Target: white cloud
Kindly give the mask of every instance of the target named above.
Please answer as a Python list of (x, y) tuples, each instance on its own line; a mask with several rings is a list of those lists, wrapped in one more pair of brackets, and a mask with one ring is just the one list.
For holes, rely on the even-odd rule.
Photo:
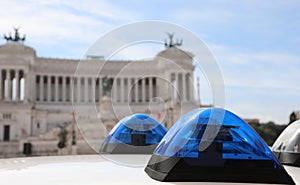
[[(299, 110), (300, 75), (299, 71), (300, 67), (300, 56), (295, 54), (276, 52), (272, 51), (268, 52), (248, 52), (227, 46), (221, 45), (208, 44), (217, 58), (221, 70), (223, 74), (223, 78), (225, 82), (226, 94), (226, 104), (227, 108), (234, 110), (241, 116), (245, 118), (259, 118), (262, 122), (272, 121), (283, 124), (287, 123), (288, 117), (292, 110)], [(208, 86), (201, 89), (201, 98), (207, 101), (211, 98), (208, 90), (209, 86)]]
[(296, 79), (300, 79), (300, 74), (298, 71), (300, 67), (300, 56), (293, 54), (282, 53), (276, 52), (259, 52), (245, 53), (231, 49), (230, 47), (214, 45), (209, 45), (212, 46), (212, 50), (218, 58), (218, 62), (221, 67), (224, 77), (227, 86), (236, 86), (254, 88), (277, 88), (295, 90), (300, 90), (300, 81)]
[(13, 1), (0, 2), (1, 10), (0, 14), (1, 20), (0, 30), (2, 33), (10, 31), (12, 26), (21, 26), (22, 28), (20, 31), (27, 34), (29, 38), (36, 41), (40, 40), (51, 43), (73, 40), (88, 40), (91, 42), (96, 39), (102, 34), (112, 28), (116, 21), (118, 22), (127, 21), (132, 19), (131, 14), (124, 11), (119, 8), (108, 3), (96, 1), (37, 1), (25, 1), (11, 2)]

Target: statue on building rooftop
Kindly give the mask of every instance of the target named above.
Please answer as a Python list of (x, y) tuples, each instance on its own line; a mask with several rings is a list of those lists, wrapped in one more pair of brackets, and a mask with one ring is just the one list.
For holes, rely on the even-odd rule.
[(7, 34), (4, 34), (4, 39), (8, 42), (24, 42), (26, 38), (24, 34), (22, 38), (19, 33), (19, 28), (15, 28), (15, 27), (13, 28), (15, 33), (13, 38), (10, 32), (7, 36)]
[(167, 32), (167, 34), (169, 38), (169, 42), (168, 43), (166, 38), (165, 41), (165, 47), (168, 48), (179, 46), (183, 45), (182, 44), (182, 38), (180, 41), (177, 39), (176, 38), (176, 43), (173, 41), (174, 33), (171, 33)]

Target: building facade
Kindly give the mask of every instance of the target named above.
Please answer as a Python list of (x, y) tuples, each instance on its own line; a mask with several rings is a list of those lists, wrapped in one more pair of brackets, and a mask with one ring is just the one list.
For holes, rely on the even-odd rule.
[[(75, 60), (38, 57), (34, 49), (20, 42), (8, 42), (0, 47), (0, 153), (1, 157), (22, 156), (26, 151), (26, 144), (30, 144), (31, 155), (52, 155), (57, 154), (58, 150), (57, 144), (59, 140), (58, 136), (62, 128), (66, 128), (71, 133), (75, 126), (71, 126), (76, 120), (79, 126), (76, 130), (76, 137), (77, 153), (91, 153), (90, 147), (86, 145), (83, 138), (92, 140), (96, 143), (93, 149), (97, 148), (107, 133), (119, 119), (130, 114), (140, 112), (150, 114), (169, 128), (182, 114), (199, 106), (194, 97), (193, 72), (194, 72), (193, 57), (191, 53), (185, 52), (176, 47), (167, 47), (150, 60), (132, 61), (106, 61), (102, 59), (93, 59)], [(67, 140), (70, 144), (72, 136), (68, 133)], [(105, 87), (104, 83), (108, 82), (111, 87)], [(98, 127), (94, 125), (100, 125), (99, 120), (102, 125)]]

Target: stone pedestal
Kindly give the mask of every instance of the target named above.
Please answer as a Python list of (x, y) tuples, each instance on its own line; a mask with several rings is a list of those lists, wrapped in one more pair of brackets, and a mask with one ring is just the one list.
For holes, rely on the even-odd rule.
[(109, 97), (105, 96), (103, 96), (100, 100), (99, 118), (105, 126), (108, 132), (109, 131), (110, 131), (116, 123), (117, 122), (116, 117), (115, 117), (113, 108), (111, 99)]
[(77, 155), (77, 145), (72, 145), (71, 148), (70, 154), (73, 155)]
[(58, 155), (68, 155), (68, 151), (66, 147), (65, 148), (59, 149), (58, 150)]

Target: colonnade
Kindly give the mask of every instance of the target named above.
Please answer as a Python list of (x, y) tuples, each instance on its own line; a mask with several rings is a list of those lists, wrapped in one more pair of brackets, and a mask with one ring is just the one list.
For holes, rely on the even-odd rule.
[[(36, 75), (35, 82), (35, 100), (41, 102), (71, 102), (73, 97), (74, 102), (81, 103), (94, 102), (99, 102), (100, 97), (104, 96), (104, 92), (102, 83), (103, 79), (102, 77), (97, 77), (99, 78), (84, 76), (72, 77), (68, 76), (40, 75)], [(119, 102), (123, 103), (127, 102), (134, 103), (138, 103), (149, 102), (152, 98), (157, 96), (157, 81), (155, 77), (137, 78), (139, 77), (116, 77), (118, 78), (109, 77), (113, 84), (110, 96), (114, 102)], [(72, 87), (74, 92), (72, 94)]]
[(27, 95), (25, 91), (25, 86), (26, 82), (25, 78), (24, 71), (20, 69), (0, 69), (0, 100), (11, 101), (22, 101), (27, 98), (26, 97)]
[(124, 102), (137, 103), (143, 103), (151, 101), (152, 98), (157, 96), (158, 87), (157, 86), (157, 81), (156, 77), (147, 77), (143, 78), (135, 77), (120, 77), (116, 78), (114, 83), (115, 83), (111, 93), (114, 101), (124, 103)]
[(170, 78), (171, 80), (170, 93), (172, 93), (172, 98), (177, 101), (184, 101), (184, 102), (188, 101), (193, 101), (193, 90), (194, 92), (193, 85), (193, 81), (191, 76), (187, 73), (171, 73), (171, 77)]

